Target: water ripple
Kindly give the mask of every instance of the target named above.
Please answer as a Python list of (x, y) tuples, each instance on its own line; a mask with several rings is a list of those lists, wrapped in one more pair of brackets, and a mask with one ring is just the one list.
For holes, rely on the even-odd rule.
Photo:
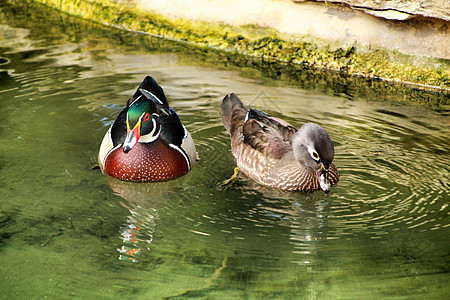
[[(376, 110), (373, 115), (345, 116), (342, 131), (347, 131), (345, 139), (337, 138), (339, 145), (336, 146), (336, 163), (340, 171), (341, 179), (338, 189), (339, 197), (332, 197), (341, 202), (330, 207), (329, 218), (343, 222), (341, 226), (345, 231), (362, 232), (374, 236), (381, 234), (388, 234), (389, 230), (410, 229), (428, 230), (442, 226), (442, 219), (436, 216), (440, 205), (448, 199), (450, 169), (446, 162), (449, 157), (448, 130), (445, 123), (425, 124), (414, 116), (384, 109)], [(448, 213), (447, 208), (443, 209)]]
[[(344, 295), (355, 298), (409, 297), (417, 291), (436, 298), (445, 293), (448, 271), (449, 189), (450, 119), (447, 111), (438, 112), (424, 109), (372, 102), (363, 94), (353, 95), (359, 87), (337, 83), (340, 77), (301, 70), (293, 78), (283, 69), (272, 79), (260, 73), (273, 68), (255, 61), (256, 69), (215, 53), (209, 54), (137, 35), (130, 35), (72, 21), (65, 15), (49, 13), (41, 6), (37, 11), (29, 11), (12, 13), (5, 19), (21, 29), (0, 25), (0, 32), (9, 37), (0, 48), (1, 79), (0, 103), (5, 110), (2, 126), (1, 188), (3, 196), (0, 215), (2, 262), (5, 272), (4, 296), (21, 295), (25, 298), (57, 298), (65, 294), (77, 298), (170, 298), (177, 297), (224, 298), (340, 298)], [(316, 122), (327, 130), (335, 143), (335, 162), (340, 172), (340, 181), (331, 193), (288, 193), (260, 186), (244, 176), (229, 190), (218, 189), (218, 184), (230, 177), (236, 164), (230, 150), (230, 140), (220, 121), (219, 108), (222, 97), (234, 91), (249, 105), (284, 118), (297, 127), (306, 122)], [(187, 175), (171, 182), (147, 184), (124, 183), (90, 169), (104, 133), (145, 75), (153, 75), (163, 87), (170, 103), (193, 136), (200, 158)], [(374, 82), (362, 89), (382, 96), (384, 85)], [(0, 13), (1, 20), (10, 9), (8, 5)], [(394, 98), (409, 95), (407, 91)]]

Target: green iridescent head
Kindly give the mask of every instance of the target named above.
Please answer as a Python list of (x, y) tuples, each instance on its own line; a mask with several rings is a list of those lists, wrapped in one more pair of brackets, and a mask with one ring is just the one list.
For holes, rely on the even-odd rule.
[(126, 153), (130, 151), (138, 142), (144, 143), (148, 143), (156, 140), (160, 132), (160, 122), (159, 117), (156, 113), (156, 107), (154, 103), (143, 97), (138, 97), (130, 106), (127, 112), (127, 117), (126, 121), (127, 127), (127, 135), (123, 147), (123, 151)]

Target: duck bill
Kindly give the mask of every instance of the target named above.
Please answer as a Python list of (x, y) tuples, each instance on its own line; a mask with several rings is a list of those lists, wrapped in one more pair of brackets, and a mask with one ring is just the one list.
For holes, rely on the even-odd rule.
[(316, 171), (316, 175), (320, 185), (320, 188), (327, 194), (329, 193), (331, 188), (331, 184), (328, 178), (328, 170), (325, 169), (323, 165), (322, 164), (322, 168), (320, 170)]
[(124, 153), (128, 153), (131, 149), (133, 149), (139, 140), (140, 136), (140, 122), (137, 123), (135, 127), (131, 130), (130, 131), (129, 125), (127, 120), (127, 134), (125, 140), (123, 144), (123, 149)]

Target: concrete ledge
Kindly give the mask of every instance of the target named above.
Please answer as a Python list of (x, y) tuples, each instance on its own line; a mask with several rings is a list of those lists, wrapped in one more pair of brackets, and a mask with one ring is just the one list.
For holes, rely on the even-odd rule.
[(400, 21), (374, 17), (345, 5), (328, 3), (296, 3), (286, 0), (248, 0), (244, 2), (236, 0), (221, 1), (217, 0), (136, 0), (132, 2), (121, 0), (27, 0), (33, 2), (39, 2), (68, 13), (92, 20), (102, 24), (159, 36), (170, 39), (188, 42), (197, 47), (210, 47), (220, 50), (259, 57), (266, 60), (316, 68), (324, 68), (346, 73), (414, 85), (423, 88), (434, 88), (450, 90), (450, 21), (422, 17)]
[[(219, 1), (205, 0), (136, 0), (136, 9), (153, 12), (174, 19), (181, 19), (231, 25), (231, 26), (254, 25), (266, 28), (272, 28), (283, 34), (287, 34), (294, 38), (314, 37), (328, 44), (345, 45), (357, 43), (363, 47), (379, 47), (391, 50), (397, 50), (407, 54), (436, 57), (450, 60), (450, 22), (431, 18), (418, 17), (413, 19), (401, 22), (377, 18), (367, 14), (360, 9), (342, 5), (309, 2), (295, 3), (290, 1), (256, 0), (248, 0), (244, 1), (236, 0)], [(386, 15), (389, 11), (384, 10), (376, 12)], [(405, 13), (399, 11), (390, 12), (397, 15)]]
[(343, 3), (348, 5), (353, 9), (358, 9), (372, 15), (395, 20), (403, 20), (419, 16), (444, 20), (446, 21), (450, 21), (450, 1), (446, 0), (409, 0), (407, 1), (401, 0), (334, 0), (330, 1), (324, 0), (292, 0), (295, 2), (306, 2), (304, 1)]

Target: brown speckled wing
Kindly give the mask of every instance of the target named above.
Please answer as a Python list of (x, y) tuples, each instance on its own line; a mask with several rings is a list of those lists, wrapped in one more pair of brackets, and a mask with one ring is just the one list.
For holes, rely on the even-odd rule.
[(285, 141), (282, 134), (272, 127), (261, 125), (259, 122), (253, 119), (251, 119), (244, 123), (243, 128), (244, 143), (250, 146), (257, 151), (258, 151), (268, 158), (281, 159), (284, 155), (293, 150), (289, 142)]
[(277, 134), (281, 136), (284, 141), (291, 141), (293, 136), (297, 130), (297, 129), (285, 121), (281, 119), (274, 117), (268, 115), (264, 113), (254, 109), (250, 109), (249, 117), (253, 118), (269, 128), (273, 128), (277, 133)]

